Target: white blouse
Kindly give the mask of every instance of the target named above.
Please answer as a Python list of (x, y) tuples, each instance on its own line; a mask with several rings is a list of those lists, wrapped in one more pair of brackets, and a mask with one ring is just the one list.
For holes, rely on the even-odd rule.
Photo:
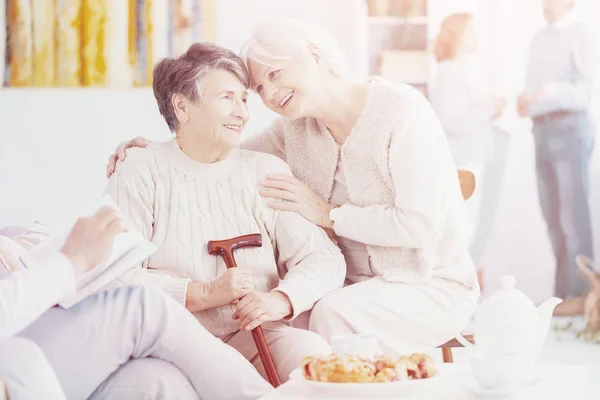
[(479, 69), (473, 60), (467, 57), (463, 57), (450, 61), (444, 61), (438, 64), (436, 77), (430, 86), (429, 99), (441, 122), (446, 132), (457, 166), (465, 166), (475, 164), (480, 164), (491, 157), (492, 121), (494, 110), (494, 104)]

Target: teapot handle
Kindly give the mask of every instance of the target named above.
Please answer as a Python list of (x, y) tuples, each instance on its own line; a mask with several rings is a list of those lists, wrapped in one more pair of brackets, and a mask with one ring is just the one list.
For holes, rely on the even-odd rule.
[(458, 342), (466, 348), (473, 348), (474, 346), (474, 344), (469, 341), (460, 333), (457, 333), (455, 337)]

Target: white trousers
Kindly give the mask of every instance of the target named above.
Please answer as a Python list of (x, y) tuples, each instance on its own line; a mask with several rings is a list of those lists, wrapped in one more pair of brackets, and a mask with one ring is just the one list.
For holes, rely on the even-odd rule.
[(347, 286), (329, 293), (317, 303), (310, 314), (301, 316), (294, 326), (299, 327), (308, 320), (308, 329), (317, 333), (329, 341), (333, 335), (359, 333), (374, 334), (378, 339), (380, 350), (387, 354), (398, 356), (416, 351), (425, 351), (442, 344), (456, 336), (468, 323), (474, 311), (479, 293), (478, 289), (472, 290), (454, 282), (439, 278), (434, 278), (426, 285), (417, 285), (387, 282), (382, 277), (374, 277), (368, 280)]
[(166, 361), (154, 358), (144, 358), (129, 361), (108, 377), (96, 390), (90, 397), (90, 400), (148, 400), (167, 399), (190, 400), (199, 400), (200, 398), (188, 380), (176, 366)]
[[(0, 340), (0, 380), (4, 381), (10, 400), (31, 399), (61, 400), (65, 398), (62, 388), (54, 371), (37, 345), (31, 341), (17, 337)], [(4, 398), (1, 393), (0, 398)]]
[[(36, 344), (52, 368), (65, 394), (68, 399), (86, 399), (98, 388), (93, 395), (95, 399), (177, 399), (198, 398), (189, 394), (189, 385), (203, 399), (256, 399), (270, 392), (272, 388), (240, 353), (212, 335), (198, 323), (191, 313), (166, 295), (144, 287), (134, 286), (120, 288), (91, 296), (71, 309), (52, 308), (18, 336)], [(26, 390), (33, 389), (28, 383), (22, 396), (10, 400), (36, 398), (53, 399), (51, 391), (40, 397), (33, 391), (31, 396)], [(137, 359), (151, 357), (164, 361), (158, 364), (154, 361), (130, 362), (132, 358)], [(177, 376), (172, 384), (157, 382), (168, 376)], [(154, 398), (150, 393), (153, 387), (164, 392)], [(14, 360), (6, 360), (2, 356), (2, 364), (12, 364)], [(186, 380), (190, 383), (184, 387), (180, 384)], [(156, 376), (152, 371), (158, 371)]]
[[(198, 400), (199, 396), (186, 378), (177, 367), (170, 363), (162, 360), (151, 358), (144, 358), (129, 361), (108, 377), (96, 390), (91, 396), (89, 400), (116, 400), (120, 399), (139, 400), (171, 399), (186, 400)], [(0, 362), (0, 375), (7, 385), (9, 400), (33, 399), (64, 400), (65, 395), (54, 371), (37, 345), (33, 342), (19, 337), (15, 337), (0, 341), (0, 351), (2, 362)]]

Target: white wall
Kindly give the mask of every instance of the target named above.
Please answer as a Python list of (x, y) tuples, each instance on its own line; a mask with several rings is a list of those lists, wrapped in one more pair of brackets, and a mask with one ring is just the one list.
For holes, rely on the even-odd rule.
[(100, 195), (106, 184), (104, 169), (108, 157), (119, 143), (132, 137), (140, 135), (156, 139), (167, 139), (170, 134), (163, 119), (159, 114), (151, 90), (143, 89), (122, 91), (78, 89), (73, 90), (15, 89), (0, 90), (0, 223), (0, 227), (10, 224), (26, 224), (36, 219), (51, 225), (55, 225), (75, 212), (84, 208)]

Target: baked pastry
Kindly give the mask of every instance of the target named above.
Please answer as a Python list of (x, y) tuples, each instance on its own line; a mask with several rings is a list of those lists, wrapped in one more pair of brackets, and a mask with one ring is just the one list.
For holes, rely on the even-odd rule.
[(374, 365), (367, 360), (356, 356), (348, 356), (340, 357), (331, 355), (325, 358), (307, 357), (303, 363), (303, 373), (305, 378), (311, 380), (325, 382), (336, 382), (340, 383), (347, 382), (352, 382), (356, 383), (373, 381), (376, 371)]
[(419, 379), (421, 378), (421, 374), (417, 363), (410, 359), (410, 357), (402, 356), (398, 361), (395, 366), (396, 373), (397, 373), (401, 380), (408, 380)]
[(349, 355), (342, 356), (332, 355), (323, 358), (311, 357), (306, 357), (302, 364), (302, 369), (305, 379), (314, 381), (342, 383), (377, 383), (401, 381), (428, 378), (434, 376), (436, 372), (433, 360), (426, 354), (415, 353), (409, 356), (404, 356), (397, 360), (389, 356), (382, 355), (374, 358), (368, 358)]
[(385, 368), (381, 370), (380, 370), (376, 373), (374, 377), (373, 382), (390, 382), (397, 381), (397, 374), (395, 368)]
[(408, 358), (412, 361), (417, 364), (420, 374), (420, 378), (428, 378), (433, 376), (437, 373), (433, 359), (429, 355), (420, 353), (414, 353)]

